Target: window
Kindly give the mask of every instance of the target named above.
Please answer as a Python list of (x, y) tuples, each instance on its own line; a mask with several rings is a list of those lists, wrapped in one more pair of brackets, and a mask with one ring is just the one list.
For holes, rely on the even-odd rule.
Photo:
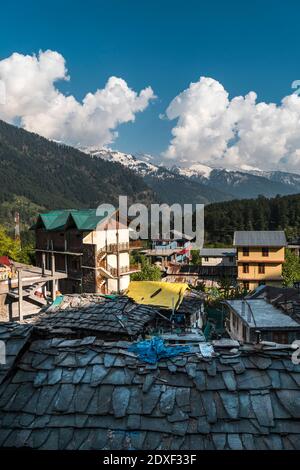
[(204, 257), (204, 261), (207, 262), (209, 261), (209, 258), (208, 257)]
[(243, 247), (243, 256), (249, 256), (249, 247)]
[(233, 313), (232, 316), (232, 324), (234, 329), (236, 329), (236, 322), (237, 324), (236, 320), (236, 317)]
[(243, 273), (249, 273), (249, 264), (243, 264)]
[(234, 257), (232, 256), (229, 257), (229, 262), (232, 263), (233, 263), (234, 259)]
[(243, 283), (244, 289), (248, 291), (249, 289), (249, 282), (245, 282)]
[(243, 325), (242, 329), (243, 333), (242, 332), (243, 336), (243, 338), (246, 342), (247, 338), (247, 329), (246, 325)]
[(269, 255), (269, 248), (267, 247), (263, 247), (262, 250), (262, 256), (264, 257), (268, 257)]
[(259, 264), (258, 267), (258, 273), (260, 274), (264, 274), (265, 272), (265, 265), (263, 264)]

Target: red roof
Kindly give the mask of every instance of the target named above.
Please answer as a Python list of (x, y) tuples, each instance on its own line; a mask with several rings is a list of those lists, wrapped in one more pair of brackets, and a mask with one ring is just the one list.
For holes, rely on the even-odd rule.
[(0, 256), (0, 265), (8, 266), (12, 266), (10, 265), (12, 264), (9, 258), (7, 257), (9, 256)]

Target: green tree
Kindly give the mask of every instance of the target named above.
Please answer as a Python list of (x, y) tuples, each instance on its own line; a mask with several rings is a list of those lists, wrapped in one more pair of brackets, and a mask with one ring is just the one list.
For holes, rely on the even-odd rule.
[(161, 280), (161, 272), (158, 266), (152, 265), (146, 257), (141, 257), (141, 271), (137, 273), (132, 274), (131, 276), (131, 280), (136, 281), (157, 281)]
[(283, 279), (283, 285), (287, 287), (289, 287), (293, 286), (293, 283), (300, 280), (300, 261), (298, 256), (294, 254), (291, 250), (287, 249), (286, 252), (285, 258), (285, 262), (283, 265), (283, 273), (282, 271)]
[(191, 250), (191, 263), (194, 265), (200, 265), (201, 263), (201, 258), (199, 252), (199, 250)]
[(8, 235), (4, 227), (0, 226), (0, 256), (7, 256), (14, 261), (16, 261), (27, 264), (32, 264), (34, 261), (34, 250), (33, 245), (30, 244), (26, 245), (22, 248), (19, 240), (15, 240)]

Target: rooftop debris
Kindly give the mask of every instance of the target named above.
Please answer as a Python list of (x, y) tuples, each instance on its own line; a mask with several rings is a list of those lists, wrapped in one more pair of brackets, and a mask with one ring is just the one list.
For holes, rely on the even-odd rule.
[(141, 341), (133, 344), (129, 347), (129, 351), (135, 352), (141, 361), (149, 363), (154, 364), (160, 360), (166, 358), (170, 358), (178, 355), (184, 352), (189, 352), (189, 346), (166, 346), (162, 338), (161, 338), (155, 336), (149, 340)]
[(170, 283), (155, 281), (132, 281), (129, 286), (128, 290), (126, 294), (136, 302), (141, 304), (150, 305), (162, 308), (172, 309), (177, 309), (183, 300), (185, 291), (188, 289), (188, 284), (182, 283)]

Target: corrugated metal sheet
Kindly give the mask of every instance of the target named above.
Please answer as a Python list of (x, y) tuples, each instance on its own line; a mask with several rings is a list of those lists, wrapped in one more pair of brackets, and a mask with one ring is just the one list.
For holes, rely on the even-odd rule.
[(73, 220), (78, 230), (95, 230), (97, 227), (97, 225), (112, 215), (113, 211), (108, 215), (100, 216), (96, 214), (96, 209), (91, 209), (77, 210), (55, 210), (44, 214), (40, 214), (39, 217), (43, 224), (46, 230), (63, 230), (70, 218)]
[(287, 242), (286, 237), (284, 231), (236, 231), (234, 234), (234, 238), (233, 245), (236, 246), (285, 246)]

